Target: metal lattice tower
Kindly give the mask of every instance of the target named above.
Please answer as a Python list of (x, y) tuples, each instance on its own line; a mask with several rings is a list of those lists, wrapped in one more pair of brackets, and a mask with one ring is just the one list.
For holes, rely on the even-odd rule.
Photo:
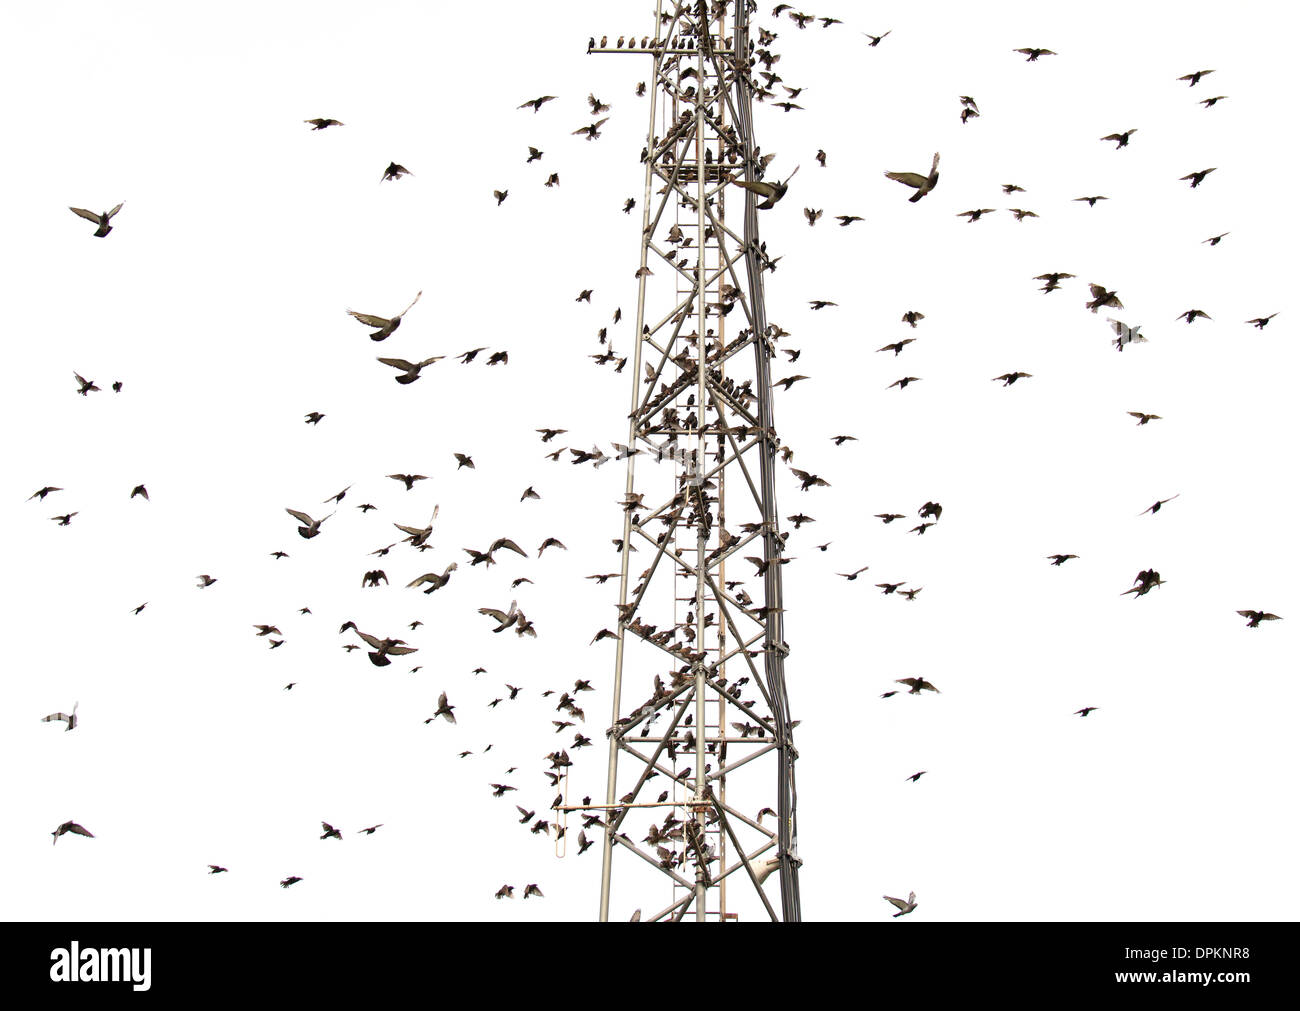
[[(637, 307), (622, 553), (606, 804), (593, 806), (606, 814), (599, 918), (609, 919), (615, 857), (620, 856), (620, 908), (644, 907), (644, 919), (729, 919), (728, 884), (737, 911), (784, 920), (800, 920), (792, 726), (785, 689), (782, 584), (784, 540), (779, 531), (775, 491), (776, 431), (773, 424), (769, 365), (777, 332), (764, 318), (763, 272), (773, 265), (759, 241), (757, 196), (729, 182), (763, 178), (752, 129), (752, 57), (746, 0), (658, 1), (654, 42), (591, 48), (593, 52), (640, 55), (653, 62)], [(762, 882), (779, 873), (779, 914)], [(756, 578), (748, 556), (762, 564)]]

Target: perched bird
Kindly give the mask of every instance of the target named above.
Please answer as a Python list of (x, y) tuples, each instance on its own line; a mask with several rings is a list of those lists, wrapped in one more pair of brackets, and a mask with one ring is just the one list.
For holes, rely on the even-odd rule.
[(75, 703), (71, 713), (57, 712), (41, 718), (43, 722), (61, 721), (66, 722), (65, 733), (74, 729), (77, 725), (78, 718), (76, 714), (79, 703)]
[(928, 176), (910, 172), (886, 172), (885, 176), (917, 190), (915, 194), (909, 198), (909, 202), (917, 202), (932, 190), (937, 183), (939, 177), (938, 170), (939, 154), (937, 151), (933, 156), (932, 166)]
[(87, 837), (94, 838), (93, 834), (79, 824), (73, 821), (66, 821), (58, 826), (52, 833), (56, 845), (58, 839), (62, 834), (71, 833), (81, 835)]
[(1210, 173), (1216, 170), (1214, 167), (1208, 169), (1190, 173), (1180, 178), (1180, 181), (1190, 181), (1191, 188), (1196, 188), (1205, 178)]
[(313, 126), (313, 130), (319, 131), (327, 128), (331, 126), (339, 126), (346, 125), (336, 119), (328, 118), (315, 118), (306, 120), (304, 122)]
[(1027, 47), (1012, 50), (1027, 56), (1026, 62), (1036, 62), (1040, 56), (1049, 55), (1058, 55), (1054, 52), (1046, 49)]
[(1099, 139), (1102, 141), (1115, 141), (1117, 144), (1116, 150), (1126, 147), (1129, 143), (1132, 134), (1136, 132), (1136, 128), (1121, 132), (1113, 133)]
[(898, 898), (887, 896), (882, 897), (888, 901), (899, 909), (899, 912), (893, 914), (894, 918), (910, 913), (919, 905), (916, 901), (916, 893), (912, 891), (906, 901)]
[(321, 525), (335, 513), (331, 513), (319, 520), (315, 520), (307, 514), (293, 509), (286, 508), (286, 512), (304, 525), (298, 526), (298, 533), (305, 539), (313, 538), (319, 534)]
[(72, 207), (68, 208), (79, 216), (98, 224), (97, 232), (93, 233), (94, 237), (104, 237), (113, 230), (110, 221), (122, 208), (124, 203), (120, 203), (110, 210), (100, 214), (81, 208)]
[[(1247, 627), (1252, 628), (1258, 627), (1261, 621), (1276, 620), (1281, 620), (1281, 617), (1275, 614), (1254, 610), (1238, 610), (1237, 613), (1249, 619)], [(67, 729), (73, 729), (70, 725)]]
[(413, 174), (404, 167), (394, 162), (390, 162), (388, 167), (384, 171), (381, 181), (397, 180), (403, 175)]
[(394, 317), (386, 318), (347, 310), (347, 314), (367, 326), (379, 328), (369, 336), (375, 341), (383, 341), (389, 336), (400, 326), (402, 318), (419, 300), (422, 294), (422, 289), (407, 307)]

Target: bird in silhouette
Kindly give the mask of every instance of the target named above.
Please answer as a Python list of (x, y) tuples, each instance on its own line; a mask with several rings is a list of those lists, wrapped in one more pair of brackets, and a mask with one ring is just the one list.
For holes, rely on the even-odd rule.
[(1062, 272), (1051, 272), (1043, 275), (1039, 275), (1034, 279), (1039, 280), (1043, 280), (1047, 283), (1041, 290), (1046, 293), (1057, 289), (1061, 287), (1059, 283), (1061, 280), (1075, 277), (1075, 275)]
[(1147, 424), (1153, 420), (1162, 420), (1161, 416), (1133, 411), (1129, 411), (1128, 414), (1139, 419), (1137, 423), (1139, 426)]
[(65, 733), (74, 729), (77, 725), (78, 719), (76, 714), (79, 703), (75, 703), (71, 713), (57, 712), (41, 718), (43, 722), (61, 721), (66, 722)]
[(280, 881), (279, 883), (282, 888), (287, 888), (303, 880), (301, 877), (292, 875)]
[(909, 324), (912, 328), (916, 328), (918, 321), (925, 318), (925, 314), (913, 310), (909, 310), (902, 315), (901, 321)]
[(398, 180), (401, 176), (413, 174), (408, 169), (394, 162), (390, 162), (388, 167), (384, 171), (381, 181)]
[(83, 396), (87, 396), (89, 392), (96, 392), (102, 390), (91, 380), (87, 380), (79, 374), (74, 371), (74, 376), (80, 387), (76, 392)]
[(1227, 98), (1229, 96), (1222, 95), (1218, 96), (1215, 96), (1199, 101), (1206, 109), (1211, 108), (1219, 102)]
[(1073, 554), (1054, 554), (1056, 555), (1045, 556), (1051, 560), (1052, 565), (1059, 567), (1067, 560), (1078, 558), (1080, 556)]
[(62, 488), (51, 486), (46, 486), (37, 490), (29, 497), (28, 501), (34, 498), (38, 498), (44, 500), (47, 495), (51, 493), (63, 490)]
[(304, 122), (313, 126), (313, 130), (317, 131), (325, 129), (331, 126), (339, 126), (346, 125), (336, 119), (328, 118), (315, 118), (306, 120)]
[(405, 486), (407, 491), (412, 490), (414, 482), (427, 479), (425, 475), (397, 474), (386, 475), (391, 479), (401, 481)]
[(884, 351), (893, 351), (895, 355), (899, 354), (906, 345), (915, 341), (915, 338), (907, 338), (884, 346), (884, 347), (877, 349), (877, 353)]
[(121, 209), (124, 203), (120, 203), (110, 210), (100, 214), (81, 208), (72, 207), (68, 208), (79, 216), (96, 223), (98, 227), (93, 237), (104, 237), (112, 231), (110, 221)]
[(200, 588), (207, 588), (214, 584), (218, 579), (207, 574), (203, 574), (196, 577), (199, 581), (198, 586)]
[(1014, 184), (1002, 184), (1002, 190), (1005, 195), (1009, 195), (1015, 192), (1026, 192), (1024, 188)]
[(1008, 208), (1017, 221), (1022, 221), (1027, 217), (1039, 217), (1034, 211), (1018, 208)]
[(1180, 76), (1177, 80), (1182, 81), (1184, 80), (1189, 81), (1189, 87), (1194, 86), (1198, 83), (1202, 77), (1215, 72), (1214, 70), (1203, 70)]
[(875, 36), (868, 33), (861, 33), (870, 40), (868, 44), (871, 47), (876, 47), (882, 39), (892, 33), (892, 29), (879, 36)]
[(503, 884), (499, 890), (495, 894), (496, 899), (506, 898), (513, 899), (514, 886), (507, 884)]
[(855, 222), (866, 220), (860, 216), (852, 215), (837, 215), (836, 217), (842, 227), (846, 227)]
[(864, 566), (851, 573), (835, 573), (851, 581), (855, 581), (859, 574), (867, 570), (870, 566)]
[(1078, 715), (1081, 717), (1085, 717), (1093, 711), (1096, 711), (1097, 707), (1087, 706), (1075, 712), (1074, 715)]
[[(1237, 610), (1238, 614), (1249, 619), (1247, 627), (1252, 628), (1258, 627), (1261, 621), (1277, 620), (1281, 620), (1281, 617), (1275, 614), (1254, 610)], [(72, 729), (70, 725), (68, 729)]]
[(1106, 306), (1123, 309), (1124, 308), (1115, 291), (1110, 291), (1095, 283), (1090, 285), (1090, 292), (1093, 299), (1085, 304), (1095, 314), (1100, 307)]
[(530, 145), (528, 148), (530, 154), (525, 164), (529, 164), (534, 161), (539, 160), (543, 157), (544, 152)]
[(415, 652), (419, 649), (405, 645), (405, 640), (390, 638), (381, 639), (361, 631), (353, 625), (354, 629), (359, 637), (373, 649), (367, 655), (371, 663), (376, 666), (386, 666), (390, 664), (389, 655), (408, 655)]
[(1190, 173), (1180, 178), (1180, 181), (1190, 181), (1191, 188), (1196, 188), (1205, 178), (1210, 173), (1216, 170), (1214, 167), (1208, 169)]
[(908, 777), (904, 778), (913, 782), (917, 782), (921, 776), (925, 775), (926, 771), (922, 770)]
[(1202, 244), (1210, 244), (1212, 247), (1217, 245), (1228, 233), (1221, 233), (1218, 235), (1214, 236), (1202, 241)]
[(1013, 373), (1006, 373), (992, 379), (991, 381), (1002, 381), (1005, 387), (1013, 384), (1019, 379), (1032, 377), (1032, 374), (1017, 371)]
[(59, 836), (69, 833), (76, 834), (91, 838), (95, 836), (82, 826), (74, 821), (66, 821), (58, 826), (52, 833), (55, 845)]
[(347, 314), (353, 317), (366, 326), (379, 328), (369, 336), (373, 341), (381, 341), (386, 339), (400, 326), (402, 318), (419, 300), (422, 294), (422, 289), (407, 307), (394, 317), (388, 318), (347, 310)]
[(1201, 318), (1212, 319), (1208, 314), (1201, 310), (1197, 309), (1192, 309), (1181, 314), (1176, 318), (1184, 319), (1186, 323), (1190, 324), (1194, 322), (1197, 317)]
[(974, 209), (959, 213), (955, 216), (968, 216), (968, 223), (973, 223), (981, 219), (982, 216), (987, 213), (993, 213), (995, 209), (984, 208), (980, 209)]
[(805, 217), (808, 221), (810, 227), (815, 225), (816, 221), (821, 218), (824, 210), (805, 207), (803, 212)]
[(315, 425), (327, 415), (314, 411), (306, 415), (305, 418), (304, 423)]
[(555, 100), (557, 96), (544, 95), (537, 98), (528, 100), (520, 104), (517, 108), (522, 109), (532, 107), (536, 114), (544, 104), (550, 101)]
[(326, 822), (322, 821), (323, 834), (319, 838), (322, 840), (329, 838), (334, 838), (340, 841), (342, 840), (341, 832)]
[(1144, 515), (1148, 512), (1154, 514), (1160, 511), (1161, 507), (1165, 504), (1179, 497), (1180, 493), (1167, 499), (1159, 500), (1141, 513), (1138, 515)]
[(1095, 207), (1096, 202), (1100, 200), (1108, 200), (1109, 197), (1097, 195), (1099, 196), (1086, 196), (1073, 199), (1076, 202), (1084, 201), (1088, 203), (1090, 207)]
[(379, 827), (383, 827), (383, 822), (375, 825), (358, 830), (356, 834), (362, 834), (373, 835)]
[(73, 511), (69, 513), (57, 516), (50, 517), (50, 519), (58, 522), (58, 525), (65, 526), (70, 526), (71, 518), (79, 514), (79, 511)]
[(595, 122), (571, 132), (572, 135), (584, 135), (589, 142), (600, 137), (599, 129), (604, 123), (608, 122), (608, 116)]
[(925, 679), (910, 677), (911, 678), (896, 679), (896, 683), (902, 683), (908, 685), (910, 689), (908, 694), (919, 694), (924, 690), (928, 690), (936, 693), (940, 693), (938, 689)]
[(1136, 128), (1121, 132), (1113, 133), (1099, 139), (1102, 141), (1115, 141), (1117, 145), (1116, 150), (1126, 147), (1129, 143), (1132, 134), (1136, 132)]
[(362, 583), (362, 587), (377, 588), (381, 580), (386, 584), (389, 582), (384, 571), (380, 569), (367, 571), (363, 576)]
[(919, 905), (916, 901), (916, 893), (912, 891), (906, 901), (898, 898), (887, 896), (882, 897), (900, 910), (893, 915), (895, 918), (912, 912)]
[(928, 175), (909, 172), (886, 172), (885, 177), (917, 190), (915, 194), (908, 201), (915, 203), (921, 199), (933, 189), (937, 183), (939, 176), (938, 169), (939, 153), (935, 152), (931, 169)]
[(228, 869), (222, 866), (209, 864), (208, 866), (210, 875), (219, 873), (228, 872)]
[(903, 390), (911, 383), (917, 381), (921, 381), (919, 377), (906, 376), (890, 384), (888, 388), (896, 386)]
[(1024, 47), (1012, 51), (1027, 55), (1027, 62), (1036, 62), (1040, 56), (1049, 55), (1058, 55), (1051, 50), (1031, 47)]
[(499, 207), (503, 203), (508, 196), (508, 190), (494, 190), (493, 193)]
[(524, 898), (526, 899), (531, 896), (544, 897), (543, 893), (537, 884), (527, 884), (525, 889)]
[(286, 508), (286, 512), (302, 524), (298, 529), (299, 535), (307, 540), (318, 535), (320, 531), (320, 527), (328, 518), (333, 517), (334, 512), (319, 520), (315, 520), (307, 514), (293, 509)]
[(1246, 321), (1248, 325), (1253, 325), (1262, 330), (1268, 323), (1272, 319), (1279, 313), (1274, 313), (1266, 317), (1261, 317)]
[(403, 385), (407, 385), (414, 382), (420, 378), (422, 369), (441, 360), (446, 356), (440, 356), (431, 357), (414, 363), (404, 359), (396, 358), (378, 357), (377, 361), (402, 371), (402, 374), (395, 377), (396, 382)]

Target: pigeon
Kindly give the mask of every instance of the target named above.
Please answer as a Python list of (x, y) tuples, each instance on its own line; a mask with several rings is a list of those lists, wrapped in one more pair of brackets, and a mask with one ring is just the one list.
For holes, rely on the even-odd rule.
[(733, 184), (745, 189), (764, 199), (756, 205), (756, 210), (770, 209), (785, 196), (788, 189), (789, 183), (798, 170), (798, 166), (783, 182), (749, 181), (732, 179)]
[(438, 701), (438, 707), (432, 717), (425, 720), (426, 724), (433, 722), (438, 716), (442, 716), (450, 723), (455, 724), (456, 720), (454, 716), (453, 711), (456, 707), (448, 703), (447, 694), (444, 692), (440, 694)]
[(286, 508), (286, 512), (304, 525), (298, 527), (298, 533), (305, 539), (313, 538), (319, 534), (321, 524), (334, 515), (334, 512), (319, 520), (315, 520), (307, 514), (293, 509)]
[(888, 896), (882, 897), (898, 908), (899, 912), (892, 914), (895, 918), (912, 912), (918, 905), (915, 892), (911, 892), (908, 899), (905, 901), (901, 899)]
[(402, 374), (395, 377), (396, 382), (403, 385), (408, 385), (419, 379), (422, 369), (441, 360), (446, 356), (438, 355), (414, 363), (404, 359), (396, 358), (378, 357), (376, 361), (402, 371)]
[(347, 314), (353, 317), (366, 326), (379, 328), (369, 336), (373, 341), (381, 341), (386, 339), (400, 326), (402, 318), (419, 300), (422, 294), (422, 289), (407, 307), (394, 317), (388, 318), (347, 310)]
[(886, 172), (885, 176), (917, 190), (916, 194), (909, 198), (909, 202), (915, 203), (921, 199), (933, 189), (937, 183), (939, 176), (938, 171), (939, 153), (935, 152), (929, 176), (908, 172)]
[(81, 208), (72, 207), (68, 208), (79, 216), (98, 224), (97, 232), (93, 233), (94, 237), (104, 237), (112, 231), (112, 227), (109, 222), (122, 208), (124, 203), (120, 203), (110, 210), (100, 214)]

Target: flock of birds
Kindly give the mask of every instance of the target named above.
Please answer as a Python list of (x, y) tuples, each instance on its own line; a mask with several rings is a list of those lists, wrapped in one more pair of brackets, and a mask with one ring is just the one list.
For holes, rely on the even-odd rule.
[[(508, 536), (499, 536), (484, 549), (466, 546), (460, 550), (468, 559), (453, 560), (422, 573), (412, 571), (403, 575), (404, 587), (430, 594), (445, 589), (464, 563), (470, 570), (481, 565), (485, 570), (503, 560), (501, 554), (539, 560), (547, 549), (568, 550), (558, 538), (549, 537), (536, 548), (534, 556)], [(757, 47), (749, 64), (754, 92), (760, 102), (770, 101), (786, 113), (802, 109), (795, 101), (803, 89), (789, 87), (771, 70), (778, 57), (769, 49), (778, 33), (760, 27)], [(432, 539), (439, 506), (430, 502), (410, 510), (428, 518), (410, 522), (382, 521), (382, 529), (394, 528), (403, 536), (369, 553), (383, 559), (401, 545), (408, 560), (435, 548)], [(420, 651), (402, 638), (363, 631), (352, 621), (345, 621), (338, 629), (339, 636), (351, 631), (359, 641), (340, 645), (348, 654), (363, 648), (370, 663), (379, 668)], [(545, 755), (543, 773), (551, 788), (561, 790), (549, 807), (553, 811), (564, 806), (564, 786), (572, 763), (569, 753), (592, 745), (592, 741), (577, 728), (570, 743)], [(514, 598), (506, 608), (483, 606), (478, 613), (492, 621), (483, 631), (495, 634), (513, 630), (518, 637), (537, 637), (538, 631)], [(345, 309), (347, 315), (370, 330), (369, 340), (380, 343), (394, 336), (424, 293), (419, 291), (405, 308), (393, 315), (380, 315)], [(594, 690), (589, 680), (578, 678), (571, 690), (559, 692), (552, 710), (570, 719), (551, 720), (557, 736), (585, 724), (585, 713), (577, 703), (580, 693)], [(885, 171), (886, 178), (914, 191), (908, 198), (913, 205), (933, 193), (940, 183), (940, 154), (936, 151), (927, 172)], [(590, 450), (562, 445), (545, 456), (555, 463), (568, 451), (573, 465), (593, 464), (596, 468), (612, 460), (624, 459), (642, 450), (615, 444), (612, 455), (595, 446)], [(376, 361), (397, 371), (396, 382), (406, 387), (418, 381), (428, 368), (445, 359), (444, 354), (420, 358), (380, 357)], [(731, 179), (733, 185), (750, 190), (760, 197), (759, 209), (772, 210), (789, 193), (792, 175), (781, 181)], [(587, 97), (585, 110), (593, 120), (569, 132), (592, 142), (600, 137), (612, 106), (592, 94)], [(313, 541), (325, 532), (324, 525), (338, 514), (337, 510), (318, 518), (301, 509), (286, 506), (284, 511), (296, 522), (294, 529), (302, 540)], [(533, 834), (561, 840), (567, 831), (560, 821), (538, 817), (538, 811), (516, 804), (520, 822)], [(123, 202), (101, 213), (72, 206), (73, 213), (95, 225), (94, 237), (104, 239), (112, 233)], [(1090, 283), (1083, 307), (1094, 313), (1103, 308), (1120, 310), (1124, 308), (1117, 292), (1097, 283)], [(818, 22), (824, 30), (843, 23), (836, 19), (803, 13), (782, 3), (770, 12), (774, 19), (786, 15), (801, 31)], [(1123, 594), (1140, 598), (1167, 582), (1152, 567), (1141, 570)], [(908, 531), (920, 536), (939, 523), (944, 508), (939, 502), (927, 501), (914, 512), (919, 522)], [(508, 351), (481, 346), (455, 356), (464, 366), (472, 363), (485, 351), (487, 366), (506, 365), (509, 361)], [(628, 358), (615, 355), (605, 326), (598, 333), (601, 350), (591, 356), (600, 365), (615, 365), (614, 372), (621, 372)], [(441, 691), (426, 724), (458, 722), (447, 691)], [(882, 593), (913, 602), (924, 588), (887, 580), (874, 584)], [(1146, 341), (1137, 328), (1108, 318), (1117, 337), (1113, 342), (1121, 352), (1129, 344)], [(267, 639), (270, 650), (283, 646), (287, 639), (275, 622), (254, 622), (255, 636)], [(939, 688), (923, 677), (911, 676), (895, 679), (910, 695), (939, 694)], [(587, 811), (578, 838), (578, 853), (585, 853), (593, 844), (585, 830), (606, 827), (598, 813)], [(790, 466), (790, 471), (804, 492), (831, 484), (825, 478)], [(389, 584), (387, 572), (367, 562), (361, 581), (365, 590)], [(1033, 279), (1045, 282), (1041, 289), (1046, 295), (1061, 289), (1061, 282), (1076, 276), (1062, 271), (1048, 271)], [(416, 486), (430, 478), (414, 472), (375, 476), (399, 482), (407, 492), (416, 493)], [(1253, 609), (1241, 609), (1236, 612), (1247, 620), (1247, 627), (1256, 628), (1263, 622), (1280, 620), (1279, 614)], [(94, 839), (94, 834), (78, 823), (68, 819), (51, 832), (55, 843), (66, 833)], [(48, 723), (63, 722), (66, 733), (78, 728), (77, 703), (69, 713), (58, 711), (41, 718)], [(392, 161), (381, 171), (380, 182), (397, 182), (413, 174), (401, 164)], [(510, 766), (498, 782), (488, 783), (495, 798), (520, 789), (508, 780), (518, 769)], [(918, 907), (914, 891), (905, 899), (883, 896), (896, 909), (895, 917), (909, 914)], [(981, 115), (973, 96), (959, 96), (961, 121), (965, 124)], [(516, 700), (527, 688), (506, 683), (501, 695), (488, 704), (490, 709)], [(1137, 130), (1133, 128), (1104, 135), (1102, 142), (1114, 142), (1117, 152), (1128, 147)], [(680, 823), (670, 818), (663, 833), (654, 828), (649, 841), (660, 842), (681, 837)], [(539, 113), (558, 96), (543, 95), (520, 102), (518, 109)], [(880, 346), (877, 353), (890, 352), (895, 359), (919, 338), (909, 337)], [(315, 132), (346, 126), (334, 118), (314, 118), (303, 121)], [(1011, 371), (992, 378), (1008, 387), (1034, 376), (1024, 371)], [(1016, 49), (1030, 63), (1057, 53), (1045, 48), (1027, 47)], [(75, 372), (78, 394), (84, 398), (103, 389)], [(997, 211), (984, 206), (959, 213), (972, 224)], [(1215, 168), (1206, 168), (1180, 177), (1196, 189)], [(900, 321), (915, 330), (926, 316), (918, 310), (907, 310)], [(549, 443), (567, 432), (562, 428), (536, 428), (542, 443)], [(44, 485), (29, 497), (44, 502), (48, 496), (65, 491), (61, 486)], [(1079, 556), (1070, 552), (1046, 555), (1051, 565), (1058, 568)], [(320, 839), (342, 841), (342, 831), (323, 821)], [(470, 453), (454, 452), (457, 469), (477, 469)], [(1162, 419), (1158, 414), (1130, 410), (1140, 427)], [(1214, 70), (1201, 70), (1177, 78), (1193, 87)], [(803, 211), (809, 227), (814, 227), (823, 216), (823, 209), (807, 207)], [(350, 485), (323, 501), (339, 508), (354, 486)], [(883, 512), (874, 516), (886, 525), (907, 518), (907, 513)], [(542, 160), (544, 149), (528, 144), (525, 166)], [(217, 575), (198, 574), (198, 589), (209, 589), (219, 582)], [(1180, 315), (1189, 325), (1209, 315), (1199, 309), (1190, 309)], [(530, 882), (523, 887), (523, 898), (544, 897), (539, 884)], [(815, 519), (800, 512), (787, 517), (796, 530)], [(908, 374), (888, 385), (903, 390), (922, 378)], [(787, 390), (809, 376), (793, 375), (773, 382)], [(533, 486), (522, 489), (519, 504), (542, 498)], [(748, 558), (761, 576), (773, 561), (755, 556)], [(315, 427), (328, 416), (318, 411), (306, 413), (304, 423)], [(870, 568), (865, 565), (838, 575), (851, 583)], [(50, 518), (66, 527), (80, 512), (73, 510)], [(1018, 221), (1038, 216), (1032, 209), (1009, 208)], [(1143, 514), (1156, 514), (1178, 495), (1156, 501)], [(504, 883), (494, 897), (513, 899), (516, 886)], [(808, 302), (814, 312), (837, 305), (834, 301), (815, 299)], [(130, 498), (150, 499), (144, 483), (131, 488)], [(512, 592), (533, 581), (528, 575), (519, 575), (510, 582)], [(888, 30), (879, 36), (864, 33), (872, 49), (892, 34)], [(508, 187), (492, 191), (497, 207), (508, 201)], [(841, 228), (864, 220), (856, 215), (837, 215)], [(541, 184), (550, 188), (560, 184), (559, 172), (550, 172)], [(1277, 313), (1246, 321), (1262, 330)], [(355, 505), (362, 517), (379, 510), (370, 502)], [(1002, 186), (1005, 195), (1027, 192), (1021, 186), (1010, 182)], [(1093, 195), (1074, 198), (1091, 206), (1109, 197)], [(618, 636), (612, 629), (600, 629), (591, 642)], [(290, 874), (278, 883), (286, 889), (304, 879)], [(228, 868), (216, 863), (207, 865), (210, 876), (229, 872)], [(799, 360), (800, 350), (781, 348), (791, 364)], [(854, 435), (842, 434), (831, 437), (837, 446), (856, 439)], [(574, 301), (590, 303), (594, 292), (584, 288)], [(586, 577), (603, 584), (616, 573), (597, 573)], [(1218, 95), (1202, 101), (1208, 110), (1228, 96)], [(1088, 704), (1073, 714), (1084, 718), (1099, 708)], [(269, 553), (276, 561), (292, 557), (282, 548)], [(815, 154), (818, 165), (826, 167), (828, 154), (822, 149)], [(373, 835), (383, 823), (356, 830), (358, 834)], [(782, 446), (783, 460), (790, 465), (794, 452)], [(110, 386), (115, 393), (122, 394), (123, 382), (116, 379)], [(927, 772), (923, 769), (905, 778), (915, 783)], [(880, 697), (884, 700), (899, 694), (901, 689), (886, 690)], [(554, 688), (539, 692), (541, 700), (557, 695)], [(639, 40), (642, 49), (655, 47), (648, 36)], [(409, 623), (409, 635), (424, 624), (417, 619)], [(621, 210), (629, 214), (636, 202), (630, 197)], [(1216, 246), (1229, 232), (1204, 240)], [(623, 503), (627, 509), (641, 504), (638, 496)], [(147, 601), (130, 610), (138, 617), (148, 605)], [(645, 82), (636, 85), (635, 95), (645, 96)], [(613, 326), (621, 322), (621, 307), (613, 313)], [(774, 326), (773, 337), (788, 336), (786, 332)], [(814, 546), (819, 552), (827, 552), (830, 542)], [(691, 40), (674, 40), (674, 45), (691, 46)], [(298, 682), (285, 683), (282, 690), (291, 691)], [(476, 753), (465, 749), (459, 756), (464, 759)], [(587, 50), (598, 48), (595, 37), (591, 39)], [(608, 47), (608, 37), (599, 40), (599, 48)], [(638, 41), (634, 37), (626, 45), (634, 49)], [(768, 260), (767, 269), (775, 270), (775, 260)], [(301, 607), (300, 614), (310, 615), (310, 607)], [(472, 672), (476, 676), (487, 673), (483, 667)], [(618, 49), (625, 45), (625, 38), (617, 39)], [(591, 797), (584, 797), (583, 806), (591, 805)], [(784, 95), (777, 95), (776, 85), (783, 87)], [(771, 159), (770, 155), (761, 162), (764, 169)], [(615, 540), (615, 549), (622, 550), (622, 542)], [(490, 743), (480, 754), (485, 754), (493, 748)], [(781, 565), (794, 559), (782, 557)]]

